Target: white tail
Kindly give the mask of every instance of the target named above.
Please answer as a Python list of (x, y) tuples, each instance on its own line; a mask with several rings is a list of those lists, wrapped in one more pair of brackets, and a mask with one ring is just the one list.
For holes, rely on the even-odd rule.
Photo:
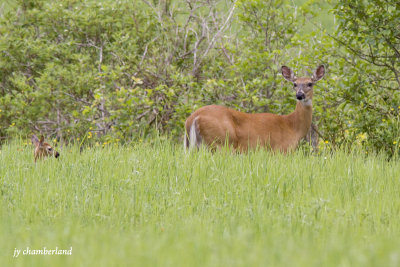
[(189, 149), (190, 150), (196, 147), (197, 148), (199, 148), (202, 142), (202, 139), (198, 129), (197, 122), (197, 118), (195, 118), (192, 123), (189, 130), (190, 131), (186, 131), (184, 141), (185, 139), (185, 143), (184, 145), (185, 149)]
[(217, 148), (227, 144), (233, 148), (242, 151), (259, 146), (263, 146), (271, 148), (272, 150), (285, 152), (296, 148), (300, 140), (306, 136), (311, 126), (312, 114), (313, 85), (325, 75), (325, 68), (322, 64), (315, 71), (312, 77), (303, 77), (297, 78), (289, 67), (283, 66), (281, 70), (284, 78), (293, 83), (296, 94), (297, 103), (295, 111), (288, 115), (278, 115), (269, 113), (251, 114), (240, 112), (226, 107), (213, 105), (203, 107), (197, 110), (186, 120), (185, 127), (185, 148), (191, 149), (198, 146), (202, 143), (212, 148)]

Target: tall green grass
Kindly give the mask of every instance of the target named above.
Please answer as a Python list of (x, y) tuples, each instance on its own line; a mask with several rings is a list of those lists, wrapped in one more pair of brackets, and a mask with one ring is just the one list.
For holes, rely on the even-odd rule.
[[(299, 151), (289, 155), (273, 154), (263, 151), (258, 151), (240, 155), (225, 151), (211, 153), (206, 150), (185, 154), (182, 148), (167, 141), (157, 141), (152, 144), (148, 143), (85, 149), (81, 153), (78, 146), (63, 147), (60, 159), (50, 158), (33, 164), (33, 147), (15, 143), (3, 145), (0, 151), (0, 262), (3, 266), (242, 266), (399, 266), (400, 262), (400, 163), (396, 160), (388, 161), (380, 155), (365, 156), (360, 152), (338, 152), (316, 156)], [(66, 249), (72, 246), (72, 256), (22, 256), (13, 259), (14, 249), (42, 249)]]

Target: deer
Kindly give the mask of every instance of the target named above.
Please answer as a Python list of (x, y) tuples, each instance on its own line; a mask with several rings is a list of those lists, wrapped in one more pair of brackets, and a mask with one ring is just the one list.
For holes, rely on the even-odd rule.
[(60, 156), (59, 152), (55, 151), (53, 147), (44, 141), (44, 136), (42, 135), (39, 141), (38, 137), (36, 135), (32, 135), (31, 139), (32, 143), (35, 147), (34, 154), (34, 159), (35, 163), (36, 163), (38, 159), (44, 158), (48, 156), (53, 156), (56, 158), (58, 158)]
[(287, 115), (281, 115), (269, 113), (257, 113), (253, 114), (241, 112), (224, 106), (214, 105), (210, 105), (202, 107), (193, 112), (187, 119), (185, 123), (185, 130), (184, 143), (185, 151), (194, 149), (204, 145), (214, 150), (221, 148), (227, 145), (235, 151), (243, 152), (260, 147), (264, 147), (270, 150), (286, 153), (294, 150), (298, 147), (299, 141), (306, 136), (311, 126), (312, 118), (312, 109), (313, 87), (325, 74), (325, 69), (324, 65), (319, 65), (310, 77), (301, 77), (297, 78), (292, 70), (286, 66), (281, 67), (282, 76), (288, 81), (292, 83), (297, 101), (296, 107), (294, 111)]

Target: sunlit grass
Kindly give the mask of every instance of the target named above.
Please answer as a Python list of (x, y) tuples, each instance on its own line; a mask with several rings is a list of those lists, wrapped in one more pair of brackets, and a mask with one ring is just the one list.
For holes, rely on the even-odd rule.
[[(258, 266), (398, 266), (400, 262), (400, 241), (398, 237), (400, 226), (399, 176), (400, 164), (395, 160), (390, 161), (379, 155), (362, 155), (361, 151), (325, 153), (315, 156), (299, 151), (288, 156), (260, 151), (239, 155), (225, 151), (213, 153), (203, 150), (188, 154), (184, 153), (182, 147), (166, 141), (154, 141), (152, 145), (147, 143), (120, 146), (112, 144), (79, 150), (79, 146), (62, 147), (60, 159), (49, 158), (34, 165), (32, 147), (19, 142), (2, 146), (0, 154), (0, 207), (1, 262), (8, 266), (72, 265), (77, 266), (123, 266), (127, 265), (146, 266)], [(39, 249), (44, 248), (73, 248), (73, 256), (21, 256), (13, 258), (14, 249)]]

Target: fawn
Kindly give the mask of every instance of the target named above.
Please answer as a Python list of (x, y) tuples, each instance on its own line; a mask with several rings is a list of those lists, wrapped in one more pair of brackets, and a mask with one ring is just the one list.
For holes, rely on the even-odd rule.
[(48, 143), (44, 142), (44, 138), (45, 137), (41, 136), (40, 141), (36, 135), (32, 135), (31, 140), (33, 144), (35, 146), (34, 155), (34, 159), (36, 164), (37, 159), (42, 158), (49, 156), (53, 156), (56, 158), (58, 158), (60, 156), (59, 152), (55, 151), (52, 146), (51, 147)]

